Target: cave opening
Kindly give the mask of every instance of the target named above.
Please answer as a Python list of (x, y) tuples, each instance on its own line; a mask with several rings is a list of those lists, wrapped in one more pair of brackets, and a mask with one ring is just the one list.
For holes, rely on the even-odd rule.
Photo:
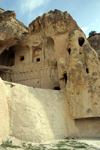
[(64, 76), (65, 82), (65, 86), (67, 83), (67, 74), (65, 72)]
[(68, 50), (69, 56), (71, 52), (71, 51), (70, 47)]
[(60, 90), (60, 87), (54, 87), (54, 90)]
[(78, 40), (79, 45), (82, 47), (85, 41), (83, 37), (79, 37)]
[(10, 47), (9, 50), (6, 50), (5, 48), (4, 52), (0, 55), (0, 65), (8, 66), (12, 66), (15, 65), (15, 53), (12, 47)]
[(89, 73), (89, 69), (87, 67), (86, 69), (86, 73)]

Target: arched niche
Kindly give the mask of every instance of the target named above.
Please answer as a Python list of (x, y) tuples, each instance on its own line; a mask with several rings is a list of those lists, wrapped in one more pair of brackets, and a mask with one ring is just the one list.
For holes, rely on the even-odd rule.
[(12, 47), (10, 47), (8, 51), (6, 49), (0, 56), (0, 65), (8, 66), (12, 66), (15, 65), (15, 53)]
[(23, 64), (27, 64), (31, 62), (30, 57), (30, 47), (29, 46), (15, 45), (14, 44), (13, 48), (15, 52), (15, 65)]
[(42, 49), (41, 48), (37, 48), (33, 50), (33, 62), (38, 62), (42, 60)]
[(47, 59), (53, 56), (54, 54), (54, 50), (55, 52), (54, 47), (54, 40), (52, 38), (48, 38), (46, 47), (45, 48), (45, 59)]

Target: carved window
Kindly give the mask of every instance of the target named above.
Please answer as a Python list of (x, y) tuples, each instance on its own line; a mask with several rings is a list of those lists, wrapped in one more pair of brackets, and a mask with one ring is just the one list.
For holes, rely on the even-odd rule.
[(38, 62), (42, 60), (42, 49), (39, 48), (39, 49), (34, 50), (33, 53), (33, 62)]
[(40, 58), (37, 58), (36, 61), (39, 62), (40, 60)]
[(23, 56), (22, 56), (20, 57), (20, 61), (22, 61), (26, 58)]

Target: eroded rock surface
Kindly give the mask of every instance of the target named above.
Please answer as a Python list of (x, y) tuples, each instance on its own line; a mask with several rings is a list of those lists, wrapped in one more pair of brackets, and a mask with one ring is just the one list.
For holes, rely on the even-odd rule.
[[(77, 24), (67, 12), (68, 11), (64, 12), (64, 13), (58, 10), (53, 10), (55, 11), (51, 11), (47, 13), (42, 16), (37, 18), (29, 24), (29, 32), (32, 33), (42, 31), (42, 33), (44, 29), (45, 30), (44, 32), (50, 36), (51, 33), (51, 35), (54, 34), (58, 34), (68, 31), (66, 32), (70, 31), (70, 28), (72, 31), (72, 27), (74, 29), (78, 29), (80, 30)], [(47, 28), (47, 32), (46, 31)], [(49, 29), (48, 28), (49, 26)], [(49, 30), (49, 33), (48, 31)], [(50, 32), (51, 31), (53, 32)]]
[(16, 15), (14, 11), (5, 11), (1, 9), (0, 10), (0, 53), (2, 53), (5, 49), (9, 49), (9, 47), (18, 43), (21, 39), (22, 37), (23, 39), (24, 35), (23, 33), (24, 33), (28, 32), (27, 29), (23, 23), (21, 23), (17, 20), (16, 19)]
[[(71, 50), (68, 63), (68, 66), (66, 70), (67, 76), (66, 92), (66, 96), (68, 99), (69, 106), (72, 117), (76, 119), (80, 118), (95, 117), (99, 117), (100, 115), (99, 109), (100, 107), (100, 99), (99, 101), (100, 94), (99, 96), (100, 90), (100, 66), (99, 68), (100, 62), (98, 58), (98, 55), (94, 49), (92, 48), (91, 47), (85, 37), (84, 34), (79, 31), (74, 31), (73, 35), (70, 38), (70, 48)], [(81, 46), (79, 43), (81, 40), (80, 36), (81, 37), (83, 38), (83, 43)]]
[[(4, 106), (8, 106), (9, 118), (9, 135), (17, 138), (21, 140), (38, 142), (61, 138), (70, 137), (100, 137), (100, 118), (100, 63), (97, 52), (91, 47), (89, 43), (84, 34), (77, 24), (70, 15), (66, 12), (62, 12), (57, 10), (48, 12), (42, 16), (37, 18), (30, 24), (28, 29), (21, 23), (15, 19), (16, 15), (13, 11), (9, 11), (5, 12), (4, 10), (0, 9), (0, 20), (1, 18), (0, 27), (0, 52), (2, 53), (0, 56), (0, 75), (2, 79), (10, 82), (5, 82), (6, 87), (6, 91), (5, 102), (7, 98), (8, 104)], [(0, 101), (2, 105), (3, 98), (1, 96)], [(1, 91), (1, 95), (5, 95), (5, 92)], [(21, 84), (16, 84), (11, 82), (19, 83)], [(5, 110), (2, 110), (5, 114)], [(51, 89), (53, 90), (46, 90)], [(61, 91), (54, 91), (59, 90)]]
[(92, 48), (94, 48), (97, 53), (98, 53), (99, 57), (100, 60), (100, 33), (99, 33), (97, 34), (96, 34), (92, 36), (87, 39), (89, 42)]

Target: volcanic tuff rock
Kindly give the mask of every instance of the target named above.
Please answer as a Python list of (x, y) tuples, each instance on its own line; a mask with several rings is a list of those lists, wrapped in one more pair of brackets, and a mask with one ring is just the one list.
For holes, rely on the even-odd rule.
[[(55, 11), (51, 11), (45, 14), (40, 17), (40, 16), (33, 21), (31, 21), (33, 22), (29, 24), (29, 32), (32, 33), (41, 31), (41, 29), (46, 31), (47, 29), (48, 31), (48, 28), (52, 29), (54, 34), (59, 34), (67, 31), (67, 32), (71, 29), (73, 28), (73, 30), (78, 29), (80, 30), (77, 24), (67, 12), (68, 11), (64, 12), (64, 13), (58, 10), (53, 10)], [(49, 35), (50, 37), (50, 33), (49, 31)]]
[(1, 79), (0, 77), (0, 143), (3, 141), (8, 138), (9, 134), (9, 117), (8, 106), (6, 96), (6, 88), (2, 80)]
[(2, 53), (5, 49), (9, 49), (9, 47), (16, 44), (24, 37), (24, 33), (28, 32), (27, 28), (24, 24), (20, 22), (16, 19), (16, 15), (14, 11), (5, 11), (2, 9), (0, 9), (0, 53)]
[[(33, 82), (41, 87), (50, 84), (52, 88), (52, 81), (54, 81), (55, 86), (58, 82), (61, 90), (61, 91), (46, 90), (29, 87), (9, 82), (5, 82), (5, 86), (2, 80), (0, 84), (4, 87), (4, 91), (1, 90), (1, 96), (4, 95), (5, 99), (3, 102), (3, 96), (2, 96), (0, 100), (1, 105), (4, 105), (6, 108), (2, 110), (1, 118), (2, 122), (6, 122), (4, 118), (9, 118), (9, 123), (10, 130), (6, 125), (7, 135), (5, 136), (5, 140), (8, 136), (8, 130), (10, 135), (22, 140), (29, 141), (39, 142), (53, 139), (69, 137), (100, 137), (100, 69), (100, 63), (97, 52), (91, 47), (84, 34), (77, 24), (67, 12), (63, 12), (56, 10), (43, 15), (43, 16), (37, 18), (30, 24), (28, 29), (18, 21), (15, 18), (16, 14), (12, 11), (5, 12), (0, 8), (1, 17), (0, 28), (0, 54), (4, 50), (9, 48), (9, 51), (13, 52), (19, 52), (16, 56), (16, 61), (14, 65), (10, 66), (11, 72), (10, 80), (11, 80), (33, 86)], [(40, 52), (40, 62), (36, 62), (37, 57), (33, 59), (33, 56), (38, 56)], [(6, 51), (3, 56), (9, 60)], [(10, 69), (2, 66), (1, 65), (1, 69), (3, 70)], [(39, 53), (33, 53), (36, 49)], [(3, 140), (3, 133), (0, 135)], [(53, 76), (56, 72), (56, 78)], [(7, 62), (5, 60), (4, 66)], [(9, 111), (9, 117), (7, 116)], [(35, 76), (36, 80), (33, 77)], [(1, 128), (2, 130), (2, 123)]]
[(94, 48), (100, 57), (100, 33), (99, 33), (97, 34), (96, 34), (92, 36), (87, 39), (89, 42), (92, 48)]
[[(6, 86), (6, 97), (8, 101), (9, 116), (10, 136), (12, 136), (24, 141), (29, 141), (40, 142), (45, 141), (62, 138), (65, 138), (68, 133), (66, 126), (66, 120), (67, 118), (65, 110), (64, 101), (62, 98), (62, 93), (61, 95), (59, 91), (49, 90), (47, 90), (30, 87), (25, 86), (18, 84), (16, 84), (12, 83), (12, 84), (5, 82)], [(59, 129), (59, 133), (58, 131)]]
[(99, 96), (100, 88), (100, 66), (99, 68), (100, 62), (98, 56), (96, 52), (89, 44), (84, 34), (70, 15), (66, 12), (63, 13), (57, 10), (56, 10), (43, 15), (43, 16), (39, 17), (35, 20), (29, 25), (29, 30), (30, 34), (34, 35), (35, 34), (44, 34), (44, 36), (43, 40), (50, 36), (54, 39), (54, 43), (55, 43), (54, 47), (55, 51), (55, 56), (57, 60), (58, 68), (58, 73), (60, 85), (62, 84), (62, 79), (64, 78), (64, 74), (66, 74), (66, 94), (67, 100), (69, 104), (70, 113), (74, 119), (92, 117), (96, 117), (100, 116), (100, 110), (99, 112), (100, 103), (99, 99), (100, 95)]
[[(94, 49), (92, 48), (91, 47), (86, 39), (83, 34), (76, 30), (70, 39), (71, 46), (70, 47), (71, 51), (67, 69), (66, 68), (67, 75), (66, 94), (66, 96), (68, 100), (70, 112), (73, 118), (75, 119), (82, 118), (95, 117), (99, 117), (100, 115), (100, 94), (99, 96), (100, 90), (100, 62), (98, 58), (98, 55)], [(81, 36), (84, 40), (83, 44), (82, 45), (79, 43), (81, 38), (80, 38)]]

